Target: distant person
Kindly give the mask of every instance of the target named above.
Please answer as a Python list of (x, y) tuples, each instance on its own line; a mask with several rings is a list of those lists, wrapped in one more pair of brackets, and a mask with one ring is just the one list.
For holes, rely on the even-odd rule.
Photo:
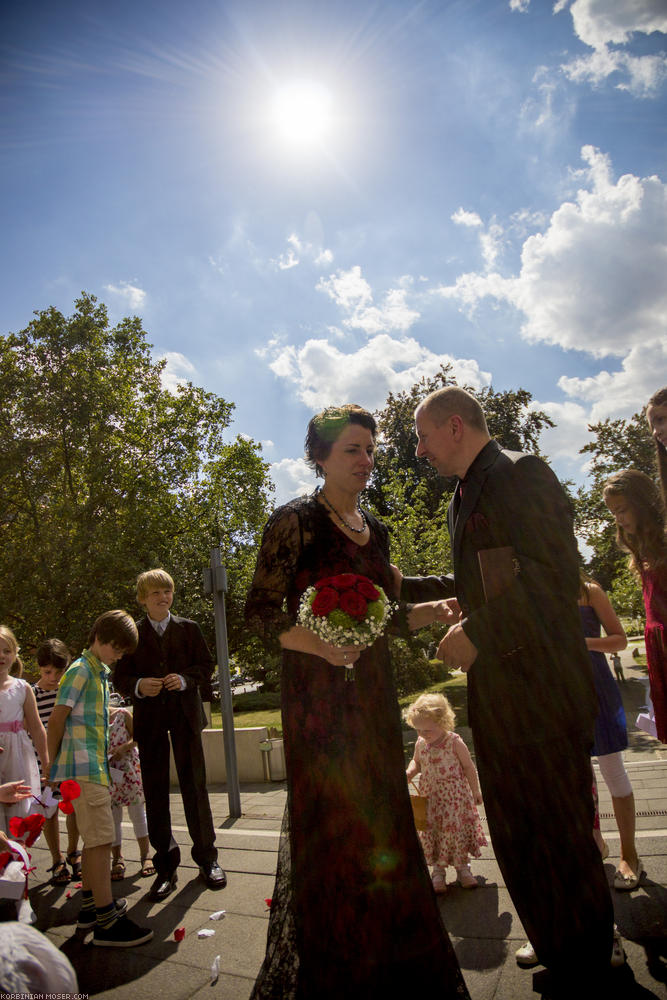
[(662, 493), (663, 503), (667, 508), (667, 387), (663, 387), (654, 393), (647, 404), (646, 416), (654, 439), (656, 450), (656, 462)]
[(663, 743), (667, 742), (667, 538), (665, 527), (665, 511), (660, 492), (651, 478), (638, 470), (629, 469), (617, 472), (607, 479), (603, 488), (604, 502), (615, 518), (617, 529), (617, 542), (620, 548), (630, 553), (630, 566), (641, 581), (646, 614), (645, 635), (646, 656), (656, 737)]
[(77, 925), (80, 930), (93, 930), (93, 944), (102, 947), (131, 947), (152, 940), (153, 931), (139, 926), (125, 915), (126, 901), (113, 902), (110, 874), (111, 845), (114, 833), (109, 786), (108, 753), (108, 684), (109, 666), (125, 653), (134, 649), (137, 642), (137, 630), (131, 616), (121, 609), (104, 613), (95, 621), (88, 639), (88, 646), (67, 670), (60, 684), (48, 728), (48, 744), (52, 761), (50, 779), (54, 785), (71, 778), (80, 786), (80, 796), (72, 800), (82, 841), (82, 902)]
[(470, 857), (479, 858), (486, 840), (477, 808), (483, 802), (477, 774), (471, 755), (463, 739), (454, 730), (455, 714), (444, 694), (422, 694), (405, 712), (405, 719), (418, 734), (413, 757), (405, 773), (409, 781), (420, 775), (419, 794), (428, 798), (427, 815), (428, 827), (418, 831), (427, 862), (432, 868), (432, 884), (437, 895), (447, 891), (446, 870), (449, 865), (455, 868), (458, 882), (465, 889), (474, 889), (479, 885), (470, 868)]
[[(19, 656), (19, 647), (14, 633), (7, 626), (0, 626), (0, 750), (0, 783), (22, 781), (30, 786), (33, 796), (38, 797), (40, 793), (39, 769), (35, 749), (43, 769), (48, 771), (49, 762), (46, 733), (38, 715), (34, 692), (29, 684), (22, 679), (23, 665)], [(30, 802), (22, 799), (10, 804), (0, 804), (0, 829), (8, 833), (10, 817), (25, 816), (30, 812)]]
[[(57, 696), (59, 683), (71, 662), (71, 656), (65, 643), (55, 637), (42, 641), (38, 646), (36, 654), (40, 675), (38, 680), (33, 686), (39, 717), (46, 731)], [(66, 825), (68, 840), (67, 854), (64, 858), (60, 846), (60, 834), (59, 811), (57, 810), (45, 821), (43, 832), (52, 857), (51, 880), (52, 884), (68, 884), (70, 879), (79, 880), (81, 872), (81, 853), (78, 849), (79, 835), (74, 811), (66, 816)], [(48, 774), (44, 774), (40, 768), (41, 783), (43, 792), (48, 780)]]
[(616, 653), (612, 653), (610, 657), (617, 682), (625, 682), (624, 673), (620, 656)]
[(120, 881), (125, 877), (126, 867), (122, 852), (122, 809), (126, 806), (140, 854), (140, 876), (145, 877), (155, 876), (155, 869), (149, 857), (150, 846), (138, 749), (133, 736), (133, 723), (131, 711), (121, 707), (110, 708), (109, 759), (111, 779), (111, 799), (115, 833), (112, 849), (111, 881)]
[(192, 856), (209, 889), (222, 889), (226, 884), (226, 874), (218, 863), (215, 833), (208, 795), (205, 762), (201, 733), (207, 723), (199, 688), (211, 677), (213, 661), (199, 626), (193, 621), (170, 614), (174, 593), (174, 580), (163, 568), (141, 573), (137, 580), (137, 600), (147, 613), (138, 623), (138, 644), (136, 650), (121, 659), (115, 668), (114, 683), (121, 694), (132, 699), (134, 735), (138, 745), (148, 824), (148, 834), (155, 853), (152, 860), (157, 876), (149, 892), (151, 899), (163, 901), (176, 887), (180, 850), (172, 834), (169, 800), (170, 738), (189, 832), (192, 839)]
[(589, 755), (597, 706), (591, 668), (578, 615), (579, 560), (569, 499), (550, 468), (536, 456), (506, 450), (490, 437), (482, 408), (472, 394), (453, 386), (431, 393), (416, 409), (417, 456), (426, 459), (442, 477), (456, 477), (457, 484), (447, 517), (452, 546), (453, 576), (404, 579), (401, 596), (408, 601), (449, 598), (451, 626), (439, 645), (438, 656), (450, 667), (461, 667), (468, 676), (468, 711), (486, 814), (495, 855), (520, 919), (548, 973), (554, 996), (571, 996), (573, 988), (604, 992), (608, 981), (613, 940), (613, 908), (603, 864), (592, 834), (594, 816)]

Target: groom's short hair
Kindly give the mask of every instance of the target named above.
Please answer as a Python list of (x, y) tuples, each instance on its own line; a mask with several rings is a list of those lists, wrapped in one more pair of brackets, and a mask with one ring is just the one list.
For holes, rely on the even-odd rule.
[(488, 429), (484, 413), (480, 404), (477, 399), (465, 390), (455, 386), (449, 386), (430, 393), (419, 405), (418, 410), (428, 413), (428, 417), (439, 427), (449, 418), (454, 415), (460, 416), (464, 423), (488, 435)]

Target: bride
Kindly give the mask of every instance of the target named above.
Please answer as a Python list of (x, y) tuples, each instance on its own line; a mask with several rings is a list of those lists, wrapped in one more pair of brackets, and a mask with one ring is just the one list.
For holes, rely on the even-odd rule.
[[(376, 426), (373, 416), (357, 405), (327, 409), (309, 421), (305, 456), (325, 482), (312, 496), (294, 500), (274, 511), (266, 526), (246, 607), (246, 623), (269, 647), (282, 652), (282, 714), (288, 794), (268, 931), (267, 952), (250, 1000), (368, 1000), (406, 989), (448, 997), (469, 997), (441, 917), (413, 822), (406, 782), (400, 720), (386, 637), (381, 636), (370, 647), (335, 647), (295, 622), (302, 592), (326, 576), (352, 572), (366, 576), (393, 598), (395, 593), (386, 526), (360, 507), (359, 496), (370, 478), (374, 462)], [(399, 607), (390, 627), (403, 633), (435, 621), (437, 603)], [(354, 664), (354, 681), (346, 680), (346, 668)]]

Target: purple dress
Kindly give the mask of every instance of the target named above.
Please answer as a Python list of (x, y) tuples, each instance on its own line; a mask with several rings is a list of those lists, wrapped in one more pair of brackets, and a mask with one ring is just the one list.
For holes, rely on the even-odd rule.
[[(595, 723), (595, 737), (591, 756), (602, 756), (624, 750), (628, 745), (626, 719), (619, 688), (610, 668), (605, 655), (601, 651), (589, 650), (599, 708)], [(598, 638), (601, 634), (601, 625), (593, 606), (580, 604), (579, 608), (584, 634), (587, 638)]]

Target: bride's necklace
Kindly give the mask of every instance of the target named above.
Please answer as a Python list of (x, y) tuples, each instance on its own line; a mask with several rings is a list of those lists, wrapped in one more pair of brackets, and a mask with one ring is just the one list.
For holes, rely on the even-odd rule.
[(357, 498), (357, 510), (361, 517), (362, 521), (362, 527), (358, 528), (350, 524), (332, 505), (321, 487), (318, 487), (318, 491), (317, 491), (325, 503), (336, 516), (343, 525), (351, 531), (358, 534), (362, 534), (365, 532), (367, 525), (367, 520), (365, 515), (360, 506), (359, 500)]

